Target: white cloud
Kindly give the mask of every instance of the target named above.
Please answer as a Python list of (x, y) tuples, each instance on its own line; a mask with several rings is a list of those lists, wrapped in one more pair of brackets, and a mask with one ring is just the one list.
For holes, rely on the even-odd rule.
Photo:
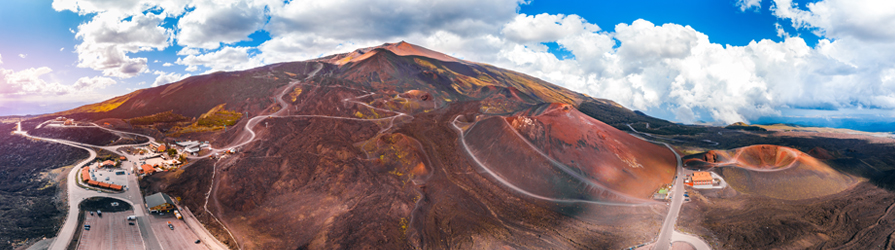
[(2, 55), (0, 55), (0, 64), (4, 63), (2, 61)]
[(169, 67), (174, 65), (169, 62), (165, 62), (162, 66), (165, 67)]
[(130, 53), (158, 49), (163, 49), (169, 46), (169, 39), (171, 31), (159, 26), (164, 16), (149, 13), (132, 16), (130, 20), (125, 20), (120, 16), (105, 12), (96, 15), (90, 22), (79, 25), (76, 37), (83, 41), (75, 47), (79, 58), (78, 66), (98, 70), (102, 70), (104, 75), (125, 78), (132, 77), (147, 70), (147, 58), (131, 58), (126, 54)]
[(265, 21), (265, 3), (258, 1), (216, 1), (204, 0), (191, 3), (195, 10), (188, 13), (182, 17), (178, 23), (179, 32), (177, 36), (177, 43), (182, 46), (209, 49), (217, 49), (220, 43), (227, 44), (247, 40), (249, 35), (261, 28)]
[(740, 9), (742, 11), (750, 10), (751, 9), (755, 11), (759, 11), (761, 7), (760, 4), (761, 4), (761, 0), (736, 0), (736, 4)]
[(532, 16), (522, 14), (517, 16), (509, 23), (503, 27), (502, 32), (506, 38), (514, 42), (527, 43), (532, 43), (551, 42), (568, 36), (586, 32), (598, 32), (600, 29), (597, 25), (588, 23), (582, 18), (574, 14), (567, 16), (560, 14), (556, 15), (552, 15), (544, 13)]
[(53, 71), (48, 67), (41, 67), (39, 68), (31, 68), (19, 71), (4, 69), (0, 69), (0, 96), (42, 95), (51, 95), (55, 96), (88, 92), (95, 89), (101, 89), (116, 83), (113, 79), (102, 77), (83, 77), (79, 79), (72, 85), (64, 85), (57, 82), (49, 82), (44, 79), (46, 75)]
[(108, 86), (116, 84), (116, 81), (110, 78), (104, 77), (96, 76), (91, 78), (87, 77), (82, 77), (76, 81), (76, 83), (72, 87), (76, 90), (82, 91), (98, 89), (103, 89)]
[(779, 23), (775, 22), (775, 27), (777, 34), (777, 36), (782, 38), (786, 38), (790, 37), (789, 33), (785, 31)]
[(199, 49), (195, 48), (183, 47), (185, 48), (183, 48), (177, 52), (177, 55), (185, 56), (186, 55), (197, 55), (202, 53)]
[(818, 35), (833, 38), (853, 37), (860, 40), (885, 41), (890, 41), (895, 38), (895, 29), (890, 28), (895, 26), (895, 1), (877, 0), (826, 0), (807, 4), (807, 10), (800, 9), (790, 0), (775, 0), (772, 8), (773, 14), (780, 18), (792, 19), (793, 27), (811, 29)]
[(189, 55), (183, 58), (179, 58), (175, 63), (180, 65), (184, 65), (188, 66), (187, 71), (193, 71), (198, 70), (198, 66), (203, 66), (210, 69), (206, 72), (224, 71), (243, 70), (252, 68), (262, 66), (261, 58), (250, 55), (248, 51), (251, 48), (245, 47), (224, 47), (217, 51), (196, 55)]
[(21, 58), (25, 59), (28, 55), (26, 54), (19, 54), (18, 56)]
[(61, 52), (66, 48), (63, 47), (58, 50)]
[(271, 5), (271, 19), (268, 27), (273, 35), (278, 36), (290, 33), (312, 33), (343, 41), (364, 40), (393, 40), (413, 34), (429, 35), (441, 30), (459, 34), (465, 37), (477, 34), (493, 32), (507, 21), (516, 16), (516, 9), (520, 1), (516, 0), (492, 0), (488, 1), (472, 0), (438, 0), (434, 1), (394, 0), (377, 1), (371, 0), (354, 1), (348, 0), (317, 1), (309, 0), (296, 0), (284, 5)]
[(158, 76), (150, 87), (155, 87), (166, 84), (178, 81), (190, 76), (192, 75), (188, 74), (179, 74), (172, 72), (173, 73), (168, 73), (160, 71), (155, 71), (152, 73), (158, 75)]
[[(460, 1), (387, 0), (383, 1), (237, 0), (211, 3), (205, 0), (128, 0), (106, 3), (102, 0), (55, 0), (52, 7), (84, 14), (96, 14), (91, 21), (78, 27), (77, 35), (83, 42), (77, 46), (79, 66), (102, 70), (105, 76), (129, 77), (143, 72), (157, 75), (154, 86), (178, 80), (190, 75), (148, 70), (145, 58), (130, 58), (131, 53), (166, 49), (173, 41), (182, 46), (175, 64), (186, 66), (187, 71), (241, 70), (272, 63), (304, 60), (376, 45), (404, 40), (468, 60), (488, 63), (526, 73), (592, 96), (614, 100), (625, 106), (681, 121), (713, 120), (727, 123), (780, 114), (780, 110), (804, 108), (895, 109), (895, 42), (895, 29), (895, 2), (824, 0), (798, 8), (789, 0), (774, 0), (770, 9), (778, 18), (791, 20), (797, 32), (788, 33), (777, 23), (774, 28), (783, 41), (760, 40), (741, 46), (713, 44), (708, 36), (691, 27), (674, 24), (656, 25), (645, 20), (619, 24), (608, 32), (576, 15), (517, 14), (518, 0)], [(233, 46), (261, 28), (270, 33), (271, 39), (256, 47)], [(798, 37), (798, 30), (808, 30), (825, 38), (812, 47)], [(734, 2), (741, 11), (760, 10), (761, 0), (738, 0)], [(542, 43), (553, 42), (572, 56), (559, 59)], [(160, 26), (166, 17), (182, 17), (172, 31)], [(142, 13), (153, 8), (162, 14)]]
[(52, 72), (52, 68), (44, 67), (32, 68), (16, 71), (5, 69), (0, 69), (0, 96), (11, 95), (34, 94), (40, 94), (57, 95), (66, 93), (69, 91), (65, 87), (57, 83), (49, 83), (42, 79), (42, 76)]
[(182, 14), (185, 8), (190, 1), (188, 0), (155, 0), (151, 1), (141, 0), (117, 0), (113, 1), (105, 0), (53, 0), (52, 7), (57, 11), (62, 11), (67, 10), (83, 15), (106, 12), (127, 15), (133, 15), (141, 13), (147, 10), (156, 8), (163, 9), (167, 15), (178, 16)]

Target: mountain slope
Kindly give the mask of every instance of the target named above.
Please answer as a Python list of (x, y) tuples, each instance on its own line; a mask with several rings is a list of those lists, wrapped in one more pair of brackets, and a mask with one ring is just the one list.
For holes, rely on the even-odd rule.
[[(608, 100), (595, 99), (524, 74), (458, 59), (408, 43), (400, 42), (302, 62), (282, 63), (239, 72), (218, 72), (132, 93), (106, 102), (64, 112), (68, 116), (84, 119), (122, 119), (131, 126), (159, 132), (195, 122), (201, 115), (220, 109), (243, 114), (232, 127), (200, 133), (167, 133), (181, 138), (195, 136), (210, 140), (215, 148), (239, 147), (239, 153), (220, 160), (195, 159), (191, 165), (175, 172), (162, 173), (143, 180), (149, 191), (164, 191), (178, 197), (215, 233), (233, 247), (249, 249), (344, 248), (593, 248), (622, 248), (650, 241), (661, 223), (665, 208), (647, 200), (649, 194), (672, 179), (676, 159), (666, 147), (640, 140), (615, 128), (623, 124), (647, 121), (666, 127), (684, 127), (629, 111)], [(496, 164), (504, 164), (499, 175), (488, 174)], [(587, 106), (591, 117), (575, 109)], [(525, 126), (523, 121), (531, 121), (538, 126)]]

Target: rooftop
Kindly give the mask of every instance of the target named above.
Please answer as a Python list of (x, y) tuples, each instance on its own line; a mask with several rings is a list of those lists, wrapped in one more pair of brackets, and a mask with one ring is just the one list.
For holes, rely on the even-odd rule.
[(699, 181), (712, 181), (713, 178), (712, 177), (710, 173), (706, 172), (694, 172), (692, 176), (692, 181), (696, 182)]
[(159, 193), (154, 194), (149, 196), (146, 196), (145, 199), (146, 203), (149, 208), (155, 207), (166, 203), (169, 204), (173, 205), (174, 204), (172, 200), (167, 194), (159, 192)]

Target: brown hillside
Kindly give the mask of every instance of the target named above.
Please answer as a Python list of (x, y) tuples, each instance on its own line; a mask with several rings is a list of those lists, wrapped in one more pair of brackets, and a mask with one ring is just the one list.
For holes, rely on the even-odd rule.
[[(199, 124), (218, 113), (227, 128), (200, 134), (217, 149), (240, 145), (238, 153), (220, 160), (200, 159), (176, 172), (157, 174), (143, 180), (152, 191), (164, 191), (180, 198), (223, 241), (242, 249), (332, 249), (336, 248), (387, 249), (500, 248), (539, 249), (623, 248), (650, 241), (662, 223), (664, 207), (649, 204), (645, 197), (659, 186), (670, 181), (674, 172), (674, 157), (667, 148), (639, 140), (576, 110), (585, 102), (590, 112), (605, 108), (630, 117), (644, 118), (609, 101), (595, 99), (521, 73), (456, 59), (406, 42), (379, 46), (305, 62), (284, 63), (238, 72), (222, 72), (196, 77), (135, 93), (111, 111), (74, 114), (90, 119), (115, 118), (149, 122), (159, 119), (170, 126), (168, 136), (194, 136), (176, 134), (186, 124)], [(516, 167), (512, 183), (488, 174), (478, 158)], [(547, 132), (535, 137), (530, 129), (518, 125), (523, 118), (535, 121)], [(520, 191), (517, 185), (532, 191), (536, 197)]]
[(799, 200), (820, 197), (838, 193), (854, 186), (860, 180), (852, 176), (838, 171), (832, 168), (827, 164), (811, 156), (793, 148), (773, 145), (754, 145), (726, 151), (713, 150), (700, 154), (685, 157), (685, 165), (691, 168), (708, 169), (717, 168), (718, 171), (733, 188), (740, 192), (787, 200)]

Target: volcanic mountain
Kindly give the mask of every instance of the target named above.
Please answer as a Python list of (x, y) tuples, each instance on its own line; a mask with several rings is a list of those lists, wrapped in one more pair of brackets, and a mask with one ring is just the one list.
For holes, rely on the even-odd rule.
[(719, 168), (719, 172), (732, 187), (741, 192), (787, 200), (797, 200), (820, 197), (841, 192), (857, 184), (858, 179), (850, 175), (839, 172), (820, 160), (796, 149), (782, 146), (770, 145), (755, 145), (724, 151), (713, 150), (703, 153), (685, 157), (684, 161), (687, 167), (704, 169)]
[(238, 153), (219, 159), (199, 156), (177, 171), (157, 174), (143, 180), (148, 192), (163, 191), (175, 196), (228, 245), (245, 249), (430, 248), (623, 248), (652, 240), (662, 221), (665, 207), (648, 200), (650, 193), (672, 181), (677, 161), (669, 148), (633, 137), (617, 129), (628, 124), (650, 124), (652, 128), (687, 130), (682, 126), (632, 112), (609, 100), (592, 98), (524, 74), (459, 59), (402, 41), (306, 61), (275, 64), (239, 72), (217, 72), (143, 90), (57, 114), (92, 121), (112, 127), (149, 134), (170, 141), (190, 138), (208, 140), (217, 149), (237, 148)]

